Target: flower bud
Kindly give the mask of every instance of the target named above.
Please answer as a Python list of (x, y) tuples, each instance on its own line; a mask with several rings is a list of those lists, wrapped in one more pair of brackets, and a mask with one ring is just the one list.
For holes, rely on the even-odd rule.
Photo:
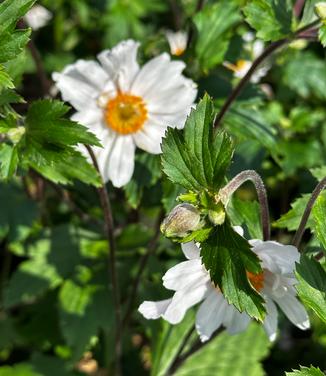
[(322, 1), (315, 4), (315, 12), (320, 19), (322, 20), (326, 20), (326, 1)]
[(187, 203), (182, 203), (184, 204), (177, 205), (164, 220), (161, 226), (161, 230), (163, 234), (167, 237), (182, 237), (186, 236), (189, 232), (194, 231), (200, 229), (201, 225), (201, 218), (200, 213), (195, 206)]

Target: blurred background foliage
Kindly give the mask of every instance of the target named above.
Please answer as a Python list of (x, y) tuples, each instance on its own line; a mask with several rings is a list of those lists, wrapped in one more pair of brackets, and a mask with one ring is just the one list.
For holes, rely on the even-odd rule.
[[(106, 255), (108, 246), (102, 231), (102, 214), (95, 190), (81, 183), (62, 188), (42, 179), (36, 174), (30, 173), (23, 178), (0, 184), (0, 376), (23, 376), (108, 375), (111, 361), (113, 311), (107, 277)], [(245, 169), (256, 169), (263, 177), (269, 193), (274, 239), (287, 243), (301, 216), (309, 193), (320, 179), (326, 175), (326, 76), (325, 51), (319, 42), (298, 39), (270, 58), (271, 68), (260, 84), (249, 84), (225, 118), (223, 125), (236, 140), (236, 152), (230, 176)], [(40, 2), (54, 15), (48, 25), (32, 34), (48, 75), (81, 58), (94, 59), (96, 54), (126, 38), (133, 38), (142, 42), (139, 58), (140, 63), (170, 48), (165, 37), (166, 29), (192, 29), (192, 42), (182, 58), (187, 64), (186, 73), (198, 83), (200, 96), (207, 91), (215, 100), (217, 110), (237, 80), (222, 62), (249, 58), (242, 37), (250, 29), (241, 15), (240, 8), (246, 1), (206, 1), (203, 10), (197, 12), (198, 0), (45, 0)], [(155, 239), (156, 252), (151, 254), (131, 313), (131, 323), (124, 336), (123, 375), (164, 375), (193, 321), (193, 312), (189, 312), (182, 324), (173, 327), (162, 321), (145, 323), (135, 309), (141, 301), (167, 297), (161, 285), (161, 274), (183, 257), (179, 247), (157, 235), (156, 218), (172, 208), (180, 191), (161, 175), (159, 158), (138, 151), (134, 178), (122, 191), (109, 186), (117, 229), (119, 268), (124, 305), (138, 269), (139, 259), (145, 254), (148, 243)], [(326, 327), (312, 312), (312, 330), (302, 333), (281, 317), (279, 338), (274, 345), (269, 344), (261, 328), (253, 323), (249, 330), (234, 337), (223, 334), (187, 361), (176, 375), (281, 375), (300, 365), (314, 365), (326, 370)], [(29, 102), (42, 96), (41, 83), (33, 60), (28, 50), (6, 64), (22, 96)], [(239, 224), (255, 222), (256, 205), (251, 202), (255, 197), (252, 187), (246, 186), (238, 192), (232, 207), (234, 221)], [(305, 243), (311, 252), (318, 246), (313, 236), (306, 234)], [(23, 115), (26, 110), (26, 103), (17, 103), (14, 108)]]

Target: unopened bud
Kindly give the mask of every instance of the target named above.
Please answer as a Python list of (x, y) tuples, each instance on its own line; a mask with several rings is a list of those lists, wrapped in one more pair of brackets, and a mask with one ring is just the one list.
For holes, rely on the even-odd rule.
[(19, 142), (24, 134), (25, 134), (25, 127), (21, 126), (18, 126), (18, 127), (10, 129), (7, 134), (8, 138), (15, 144), (19, 143)]
[(164, 220), (161, 226), (161, 230), (163, 234), (167, 237), (182, 237), (186, 236), (189, 232), (194, 231), (200, 229), (201, 225), (201, 218), (200, 213), (195, 206), (187, 203), (182, 203), (184, 204), (177, 205)]
[(324, 1), (320, 2), (315, 4), (315, 12), (320, 19), (322, 20), (326, 20), (326, 2)]

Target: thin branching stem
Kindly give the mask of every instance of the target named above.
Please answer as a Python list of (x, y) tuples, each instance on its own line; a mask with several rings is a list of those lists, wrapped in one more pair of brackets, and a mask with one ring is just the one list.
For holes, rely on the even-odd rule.
[(264, 184), (260, 176), (256, 171), (252, 170), (245, 170), (240, 173), (233, 178), (225, 187), (220, 190), (219, 195), (225, 206), (232, 195), (241, 185), (247, 181), (251, 181), (254, 185), (256, 190), (258, 199), (260, 206), (261, 221), (263, 233), (263, 240), (270, 240), (270, 223), (268, 203), (267, 194)]
[(274, 42), (269, 45), (253, 62), (250, 68), (246, 74), (239, 82), (234, 88), (220, 110), (216, 117), (214, 121), (214, 128), (217, 128), (220, 124), (224, 116), (231, 106), (233, 102), (237, 99), (242, 90), (250, 80), (253, 74), (261, 63), (275, 51), (282, 46), (294, 40), (292, 39), (300, 38), (300, 34), (312, 28), (317, 25), (320, 21), (315, 21), (310, 24), (300, 29), (294, 33), (292, 37), (282, 39)]
[[(116, 246), (114, 234), (114, 224), (109, 196), (107, 190), (103, 181), (102, 182), (102, 186), (97, 189), (103, 211), (104, 216), (105, 232), (108, 240), (109, 246), (108, 268), (111, 281), (116, 323), (115, 332), (115, 372), (116, 376), (121, 375), (120, 361), (122, 352), (121, 333), (121, 317), (120, 294), (116, 263)], [(86, 147), (91, 158), (94, 166), (100, 175), (101, 176), (97, 160), (95, 154), (90, 146), (86, 145)]]
[(295, 247), (299, 248), (306, 225), (313, 207), (315, 202), (320, 194), (326, 187), (326, 177), (319, 182), (312, 193), (310, 198), (308, 202), (302, 217), (298, 228), (293, 238), (292, 243)]

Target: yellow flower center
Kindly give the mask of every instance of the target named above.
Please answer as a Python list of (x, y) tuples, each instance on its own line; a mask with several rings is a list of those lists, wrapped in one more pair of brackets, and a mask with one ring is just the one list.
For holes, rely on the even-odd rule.
[(245, 60), (241, 60), (243, 59), (239, 60), (236, 63), (235, 67), (235, 71), (239, 71), (243, 70), (246, 66), (247, 65), (247, 61)]
[(124, 135), (136, 132), (142, 128), (144, 124), (147, 119), (147, 110), (146, 105), (141, 97), (135, 96), (130, 94), (118, 93), (116, 97), (108, 101), (105, 108), (105, 120), (108, 127), (119, 133)]
[(257, 274), (253, 274), (253, 273), (247, 271), (247, 276), (251, 284), (258, 292), (261, 291), (264, 285), (264, 273), (262, 272)]
[(178, 48), (175, 49), (173, 54), (176, 56), (180, 56), (184, 53), (185, 49), (183, 48), (178, 47)]

